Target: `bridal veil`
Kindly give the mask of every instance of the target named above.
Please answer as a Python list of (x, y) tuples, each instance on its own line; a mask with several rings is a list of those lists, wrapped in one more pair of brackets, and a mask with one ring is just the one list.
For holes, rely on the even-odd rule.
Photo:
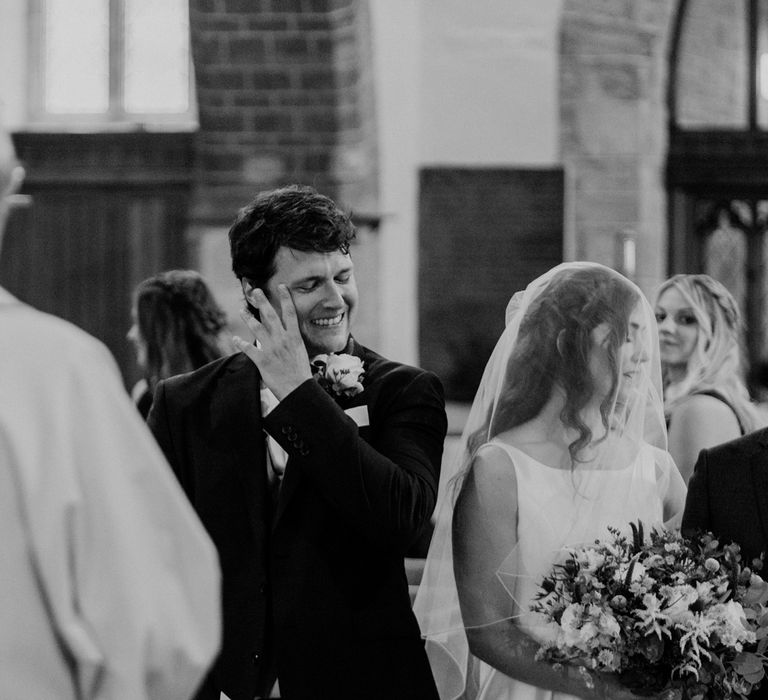
[[(414, 606), (442, 699), (459, 698), (465, 691), (469, 656), (466, 629), (513, 618), (528, 635), (538, 625), (528, 606), (538, 577), (560, 556), (554, 551), (594, 532), (594, 523), (607, 512), (625, 519), (614, 524), (626, 527), (637, 511), (637, 499), (649, 497), (674, 504), (664, 512), (664, 518), (676, 517), (685, 495), (685, 486), (667, 452), (658, 341), (653, 310), (637, 286), (611, 269), (595, 263), (565, 263), (554, 268), (514, 295), (507, 306), (505, 327), (486, 366), (454, 460), (442, 473), (434, 534), (421, 583)], [(463, 536), (461, 518), (454, 518), (454, 508), (478, 450), (513, 427), (534, 419), (553, 392), (561, 392), (565, 398), (560, 420), (571, 430), (570, 465), (555, 470), (530, 459), (535, 477), (545, 485), (541, 503), (546, 504), (548, 484), (553, 483), (552, 495), (564, 484), (571, 494), (565, 513), (555, 507), (545, 517), (543, 526), (523, 557), (517, 538), (493, 563), (495, 575), (488, 606), (472, 613), (473, 619), (463, 619), (456, 580), (464, 580), (461, 561), (454, 561), (454, 537)], [(585, 372), (584, 367), (594, 367), (586, 349), (590, 334), (598, 327), (606, 329), (604, 366)], [(648, 463), (642, 483), (610, 481), (639, 462)], [(480, 527), (468, 544), (479, 551), (489, 546)], [(583, 415), (597, 394), (600, 398), (590, 421)], [(503, 614), (499, 612), (499, 590), (509, 598)], [(631, 362), (622, 347), (631, 341), (634, 345)], [(654, 492), (643, 497), (643, 487)], [(495, 527), (492, 516), (485, 525)], [(607, 499), (611, 501), (608, 511), (603, 508)], [(484, 591), (472, 591), (482, 597)]]

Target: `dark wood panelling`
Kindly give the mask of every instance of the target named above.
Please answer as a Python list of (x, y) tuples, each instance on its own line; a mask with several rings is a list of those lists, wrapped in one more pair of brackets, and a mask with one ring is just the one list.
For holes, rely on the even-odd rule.
[(693, 131), (673, 130), (670, 136), (667, 170), (667, 184), (670, 189), (683, 188), (695, 188), (700, 191), (722, 191), (723, 187), (736, 192), (746, 187), (764, 188), (768, 182), (768, 132), (758, 131)]
[(522, 289), (534, 278), (563, 260), (563, 210), (564, 180), (562, 169), (484, 169), (430, 168), (422, 171), (420, 178), (419, 245), (419, 344), (421, 365), (437, 373), (443, 379), (449, 399), (471, 400), (491, 351), (503, 328), (506, 305), (514, 292)]
[(138, 378), (133, 355), (125, 336), (130, 324), (130, 297), (133, 287), (144, 278), (163, 269), (187, 265), (185, 234), (192, 167), (192, 134), (51, 134), (25, 133), (14, 136), (18, 153), (27, 171), (23, 192), (32, 196), (32, 205), (11, 223), (0, 259), (0, 283), (22, 300), (42, 310), (67, 319), (103, 341), (113, 353), (129, 386)]

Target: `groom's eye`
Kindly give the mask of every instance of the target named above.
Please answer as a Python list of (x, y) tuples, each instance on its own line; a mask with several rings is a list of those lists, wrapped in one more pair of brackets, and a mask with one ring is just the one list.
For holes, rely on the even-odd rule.
[(309, 292), (316, 288), (317, 284), (315, 281), (308, 281), (303, 283), (302, 283), (295, 286), (294, 289), (301, 292)]

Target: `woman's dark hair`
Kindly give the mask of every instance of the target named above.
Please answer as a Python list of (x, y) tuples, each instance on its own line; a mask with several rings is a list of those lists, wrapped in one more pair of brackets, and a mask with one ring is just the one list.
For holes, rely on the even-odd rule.
[(226, 325), (226, 315), (217, 302), (200, 274), (191, 270), (170, 270), (146, 279), (137, 286), (134, 295), (134, 305), (139, 333), (146, 346), (147, 363), (144, 375), (152, 392), (160, 379), (193, 370), (226, 354), (220, 343), (220, 333)]
[(517, 344), (508, 361), (503, 386), (490, 430), (491, 437), (534, 418), (541, 411), (557, 384), (565, 392), (565, 403), (560, 416), (564, 425), (576, 430), (580, 436), (569, 446), (572, 462), (577, 464), (579, 452), (593, 439), (592, 432), (582, 419), (580, 413), (595, 393), (595, 383), (589, 365), (593, 341), (590, 333), (600, 324), (606, 323), (609, 328), (606, 344), (612, 376), (611, 389), (599, 408), (606, 434), (618, 380), (618, 351), (627, 337), (630, 313), (640, 299), (627, 281), (611, 270), (595, 267), (581, 269), (563, 271), (554, 276), (530, 307), (520, 326)]
[(283, 188), (259, 193), (254, 200), (240, 211), (229, 231), (229, 238), (233, 272), (239, 280), (246, 278), (256, 287), (263, 288), (275, 272), (275, 257), (280, 247), (286, 247), (305, 252), (315, 251), (325, 253), (339, 251), (346, 254), (355, 235), (355, 229), (350, 218), (330, 199), (308, 186), (291, 185)]

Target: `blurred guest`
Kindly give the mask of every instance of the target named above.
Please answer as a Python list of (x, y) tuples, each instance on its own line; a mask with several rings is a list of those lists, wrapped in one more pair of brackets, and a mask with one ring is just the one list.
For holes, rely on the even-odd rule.
[[(217, 651), (220, 633), (219, 576), (215, 550), (146, 427), (127, 398), (115, 362), (101, 343), (67, 322), (29, 308), (0, 287), (0, 457), (0, 628), (0, 698), (46, 700), (184, 700), (194, 692)], [(24, 177), (7, 134), (0, 129), (0, 234), (8, 211), (9, 197)]]
[(655, 312), (658, 324), (661, 359), (664, 375), (664, 397), (669, 439), (669, 449), (686, 482), (690, 479), (698, 453), (701, 449), (722, 443), (754, 430), (761, 424), (758, 414), (749, 397), (742, 372), (740, 340), (741, 316), (735, 299), (722, 284), (706, 274), (679, 274), (664, 282), (658, 291)]
[(226, 316), (200, 274), (191, 270), (168, 270), (145, 280), (136, 287), (132, 307), (133, 324), (127, 335), (135, 349), (137, 362), (144, 376), (131, 393), (142, 416), (146, 418), (149, 412), (155, 387), (159, 380), (194, 370), (227, 354), (229, 349), (221, 335), (227, 321)]

